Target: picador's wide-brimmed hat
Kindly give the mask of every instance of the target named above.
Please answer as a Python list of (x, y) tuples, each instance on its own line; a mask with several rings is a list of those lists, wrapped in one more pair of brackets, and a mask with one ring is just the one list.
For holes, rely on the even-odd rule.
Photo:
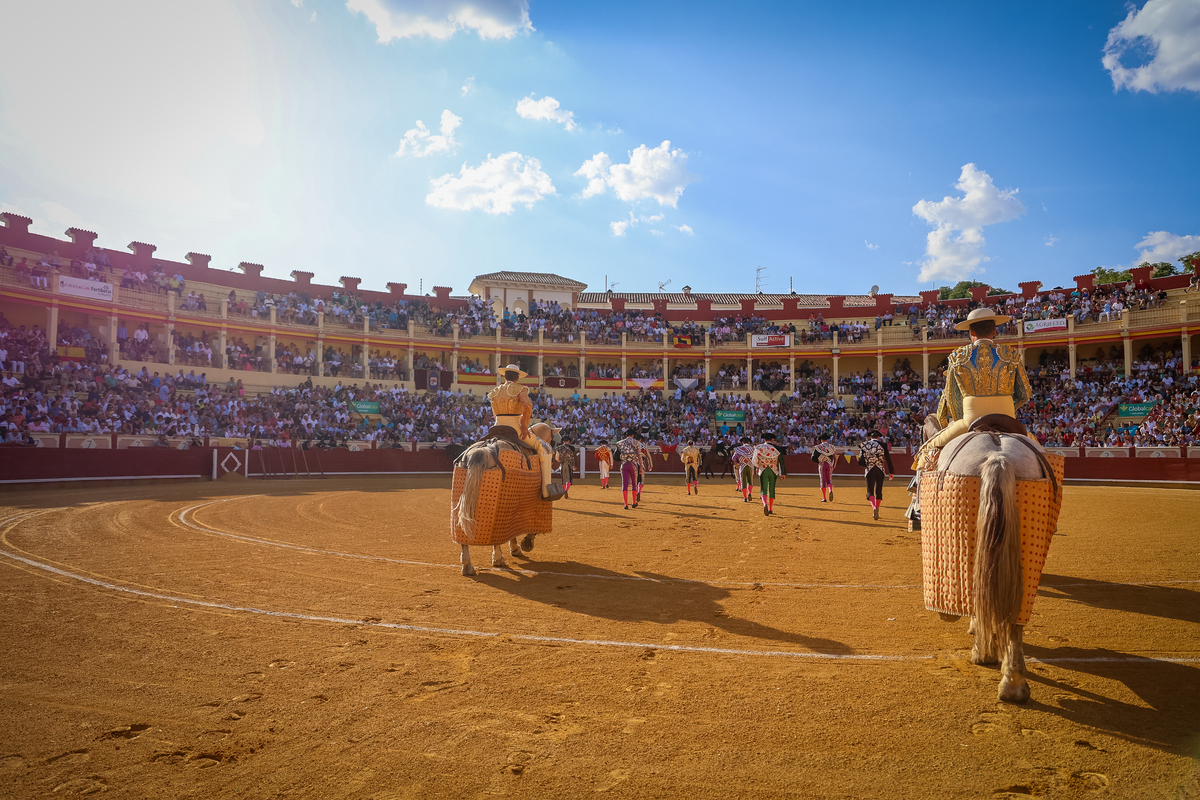
[(955, 325), (955, 329), (961, 331), (967, 331), (972, 324), (989, 320), (994, 321), (997, 326), (1011, 321), (1011, 316), (998, 314), (988, 308), (979, 308), (970, 312), (967, 319)]
[(501, 370), (501, 374), (508, 372), (517, 372), (521, 378), (527, 377), (528, 373), (520, 369), (519, 365), (513, 364), (505, 365)]

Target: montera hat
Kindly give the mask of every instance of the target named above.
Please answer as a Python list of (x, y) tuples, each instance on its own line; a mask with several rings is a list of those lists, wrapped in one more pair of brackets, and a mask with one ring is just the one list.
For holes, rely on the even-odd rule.
[(500, 370), (501, 374), (508, 372), (517, 372), (520, 378), (527, 377), (528, 373), (520, 369), (518, 365), (514, 364), (510, 364), (505, 366)]
[(977, 308), (969, 313), (967, 319), (955, 325), (955, 329), (961, 331), (967, 331), (972, 324), (989, 320), (994, 321), (997, 326), (1011, 321), (1012, 317), (1010, 316), (998, 314), (989, 308)]

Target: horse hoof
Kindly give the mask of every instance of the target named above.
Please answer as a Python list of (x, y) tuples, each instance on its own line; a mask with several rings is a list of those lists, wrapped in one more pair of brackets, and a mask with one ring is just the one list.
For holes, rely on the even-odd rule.
[(507, 565), (504, 559), (500, 558), (501, 559), (493, 559), (492, 563), (492, 567), (499, 569), (506, 569)]
[(534, 537), (531, 535), (526, 535), (522, 540), (520, 544), (522, 550), (529, 553), (534, 547)]
[(1018, 704), (1024, 704), (1028, 702), (1030, 698), (1030, 688), (1028, 682), (1023, 678), (1010, 679), (1006, 677), (1001, 682), (998, 694), (998, 699), (1003, 702)]
[(471, 565), (463, 565), (462, 567), (461, 574), (464, 576), (475, 576), (476, 572), (475, 568)]
[(951, 614), (943, 612), (938, 612), (941, 620), (945, 622), (955, 622), (962, 618), (958, 615)]
[(970, 659), (973, 664), (980, 665), (988, 665), (998, 663), (998, 659), (994, 657), (989, 659), (981, 654), (978, 647), (973, 647), (971, 653)]

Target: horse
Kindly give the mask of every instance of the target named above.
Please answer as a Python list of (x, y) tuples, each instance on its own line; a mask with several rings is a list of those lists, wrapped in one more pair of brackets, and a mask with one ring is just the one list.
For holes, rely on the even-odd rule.
[[(451, 508), (452, 516), (460, 529), (469, 536), (473, 533), (480, 492), (485, 470), (497, 467), (503, 471), (499, 455), (502, 450), (513, 451), (527, 457), (537, 475), (537, 491), (528, 497), (527, 502), (545, 502), (541, 496), (541, 473), (538, 458), (528, 447), (503, 438), (477, 441), (464, 446), (455, 461), (455, 466), (466, 468), (466, 480), (458, 503)], [(535, 538), (540, 531), (526, 532), (518, 545), (519, 533), (507, 540), (510, 556), (529, 558), (526, 554), (534, 548)], [(461, 572), (465, 577), (477, 574), (472, 562), (468, 543), (461, 545)], [(549, 447), (553, 437), (553, 428), (545, 423), (535, 423), (528, 428)], [(492, 548), (492, 567), (506, 568), (507, 564), (500, 543), (493, 543)], [(558, 463), (558, 455), (554, 456), (552, 467)]]
[(713, 478), (713, 469), (720, 469), (720, 477), (725, 477), (726, 473), (733, 475), (732, 459), (724, 443), (718, 442), (711, 450), (702, 451), (699, 469), (699, 473), (704, 475), (709, 479)]
[[(1021, 516), (1017, 500), (1017, 481), (1049, 478), (1056, 500), (1060, 488), (1042, 447), (1026, 435), (996, 431), (983, 426), (986, 432), (971, 431), (952, 440), (942, 449), (933, 473), (978, 476), (981, 480), (978, 510), (975, 523), (975, 554), (973, 578), (973, 612), (968, 634), (974, 637), (971, 659), (974, 664), (1001, 664), (1001, 680), (997, 697), (1003, 702), (1024, 703), (1030, 699), (1023, 649), (1023, 625), (1016, 623), (1023, 599)], [(924, 432), (926, 441), (938, 432), (936, 418), (927, 418)], [(1020, 429), (1020, 424), (1008, 417), (1009, 423), (1003, 426), (1008, 430)], [(936, 494), (919, 498), (927, 505), (936, 502)], [(932, 523), (927, 513), (922, 529), (928, 533)], [(958, 615), (940, 613), (944, 621), (958, 620)]]

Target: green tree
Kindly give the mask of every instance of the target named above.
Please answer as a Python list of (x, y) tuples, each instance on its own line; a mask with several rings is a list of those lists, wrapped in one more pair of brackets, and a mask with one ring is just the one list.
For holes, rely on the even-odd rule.
[(1131, 279), (1133, 274), (1128, 270), (1115, 270), (1105, 267), (1097, 267), (1091, 272), (1095, 277), (1095, 281), (1096, 285), (1125, 282)]
[(988, 293), (988, 296), (1001, 296), (1013, 294), (1015, 293), (1010, 290), (1001, 288), (991, 288)]
[(1186, 271), (1193, 271), (1200, 267), (1200, 251), (1199, 251), (1180, 257), (1179, 262), (1184, 265)]
[(979, 281), (959, 281), (953, 288), (945, 286), (939, 288), (939, 300), (956, 299), (963, 299), (970, 297), (970, 289), (976, 287), (987, 286), (987, 284)]
[(1179, 268), (1168, 262), (1158, 262), (1147, 265), (1153, 268), (1152, 274), (1152, 278), (1164, 278), (1179, 274)]

